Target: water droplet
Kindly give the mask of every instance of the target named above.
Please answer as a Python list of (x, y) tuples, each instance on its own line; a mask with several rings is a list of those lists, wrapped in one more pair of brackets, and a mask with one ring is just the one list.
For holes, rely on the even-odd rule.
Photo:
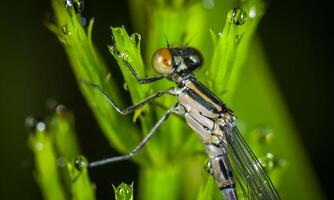
[(41, 132), (45, 131), (46, 127), (46, 124), (43, 122), (41, 121), (37, 123), (36, 126), (36, 130), (40, 132)]
[(128, 51), (124, 51), (119, 53), (119, 57), (123, 60), (128, 60), (129, 56)]
[(266, 156), (268, 159), (273, 159), (274, 157), (275, 156), (271, 153), (267, 153)]
[(256, 15), (256, 8), (255, 7), (251, 7), (249, 12), (249, 16), (250, 18), (254, 18)]
[(25, 125), (28, 130), (28, 131), (33, 132), (39, 131), (41, 132), (45, 131), (46, 127), (46, 124), (40, 119), (38, 119), (32, 116), (28, 116), (25, 121)]
[(126, 83), (123, 84), (123, 89), (127, 91), (130, 90), (128, 88), (128, 84)]
[(66, 35), (71, 35), (71, 33), (68, 29), (68, 26), (67, 25), (63, 25), (61, 28), (63, 33)]
[(112, 73), (108, 72), (105, 78), (105, 82), (106, 82), (110, 81), (111, 77), (111, 74)]
[(287, 164), (286, 160), (278, 158), (278, 157), (271, 153), (265, 153), (267, 154), (258, 160), (260, 161), (262, 166), (263, 166), (265, 170), (269, 172), (275, 169), (282, 169), (286, 167), (287, 165)]
[(209, 88), (213, 88), (213, 82), (210, 80), (208, 80), (207, 83)]
[(204, 168), (204, 169), (207, 173), (212, 174), (213, 172), (210, 160), (207, 160), (205, 165)]
[(55, 109), (56, 113), (61, 115), (65, 114), (67, 110), (65, 105), (61, 104), (60, 104), (58, 105), (57, 105)]
[(233, 8), (235, 9), (231, 9), (228, 14), (228, 21), (229, 21), (234, 24), (237, 25), (242, 25), (246, 22), (247, 18), (247, 13), (241, 8)]
[(65, 6), (66, 8), (70, 7), (74, 7), (72, 8), (74, 9), (76, 13), (80, 13), (84, 10), (84, 6), (85, 4), (84, 0), (65, 0)]
[(38, 143), (35, 143), (35, 149), (38, 151), (40, 151), (44, 149), (44, 144), (40, 142), (36, 142)]
[(57, 160), (57, 165), (60, 167), (65, 167), (66, 165), (66, 161), (63, 157), (59, 157)]
[(114, 27), (116, 28), (112, 28), (113, 32), (118, 33), (116, 34), (121, 34), (122, 32), (122, 28), (118, 27)]
[(74, 6), (75, 10), (77, 13), (81, 13), (84, 9), (85, 4), (84, 0), (74, 0)]
[(261, 165), (267, 170), (265, 171), (270, 171), (276, 168), (283, 167), (284, 167), (285, 163), (285, 161), (281, 159), (277, 159), (277, 158), (274, 154), (270, 153), (266, 153), (266, 155), (261, 158), (260, 159)]
[(65, 0), (65, 7), (67, 8), (73, 6), (73, 1), (71, 0)]
[(263, 127), (259, 127), (255, 129), (255, 136), (259, 142), (263, 143), (268, 144), (272, 143), (273, 137), (274, 135), (272, 129)]
[(133, 43), (133, 44), (137, 46), (137, 44), (138, 46), (141, 40), (141, 35), (138, 33), (133, 33), (130, 38), (130, 39)]
[(79, 171), (83, 170), (82, 169), (87, 167), (88, 163), (85, 157), (81, 156), (80, 156), (74, 159), (74, 167)]
[(112, 45), (110, 46), (109, 47), (109, 51), (110, 51), (112, 55), (118, 55), (118, 52), (116, 48), (114, 48), (116, 47)]
[(46, 105), (47, 109), (53, 113), (54, 112), (56, 112), (56, 114), (62, 115), (66, 114), (67, 110), (65, 105), (58, 103), (55, 99), (49, 98), (48, 100), (47, 98)]
[(28, 116), (25, 120), (25, 124), (28, 129), (29, 129), (33, 127), (34, 127), (36, 122), (35, 123), (36, 119), (34, 117), (30, 116)]
[(82, 16), (81, 19), (81, 24), (84, 28), (87, 24), (87, 21), (85, 17)]
[(218, 37), (222, 37), (223, 33), (221, 32), (219, 32), (218, 35)]
[(57, 100), (56, 100), (52, 98), (48, 98), (46, 101), (46, 108), (50, 111), (54, 111), (58, 104)]
[(239, 43), (242, 39), (244, 35), (244, 33), (240, 34), (237, 34), (235, 37), (235, 43)]
[(204, 8), (209, 10), (214, 8), (215, 4), (214, 0), (203, 0), (203, 2), (202, 3)]

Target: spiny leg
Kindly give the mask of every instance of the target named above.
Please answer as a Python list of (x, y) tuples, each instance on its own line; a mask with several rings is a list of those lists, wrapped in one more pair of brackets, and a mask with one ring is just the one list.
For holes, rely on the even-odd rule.
[(110, 163), (115, 162), (127, 160), (133, 157), (151, 138), (164, 121), (166, 120), (173, 111), (174, 107), (173, 107), (169, 109), (165, 112), (165, 113), (160, 119), (153, 127), (140, 143), (139, 145), (134, 148), (131, 152), (125, 155), (113, 157), (97, 161), (89, 163), (88, 166), (89, 167), (94, 167)]
[(160, 76), (145, 78), (143, 78), (139, 77), (137, 73), (128, 61), (124, 59), (121, 55), (122, 55), (118, 48), (114, 39), (112, 35), (112, 41), (115, 52), (122, 60), (123, 62), (135, 77), (140, 84), (145, 84), (154, 82), (159, 80), (163, 78), (165, 78), (164, 77), (160, 75)]
[(138, 103), (123, 109), (118, 106), (106, 93), (100, 86), (85, 80), (80, 80), (80, 82), (81, 82), (96, 89), (97, 89), (98, 92), (102, 94), (105, 99), (111, 104), (116, 111), (123, 115), (129, 114), (130, 113), (134, 111), (138, 108), (144, 105), (149, 102), (150, 102), (164, 94), (168, 94), (169, 93), (169, 89), (167, 90), (162, 90), (150, 96)]

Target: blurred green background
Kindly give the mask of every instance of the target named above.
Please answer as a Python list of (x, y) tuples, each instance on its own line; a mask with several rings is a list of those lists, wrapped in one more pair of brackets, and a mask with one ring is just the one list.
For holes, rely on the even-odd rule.
[[(49, 1), (34, 1), (20, 0), (15, 2), (6, 0), (1, 2), (0, 11), (1, 18), (0, 45), (0, 80), (1, 94), (0, 103), (1, 109), (0, 144), (1, 160), (0, 193), (1, 199), (41, 199), (41, 195), (32, 174), (33, 168), (33, 161), (32, 154), (28, 149), (26, 143), (28, 135), (24, 125), (24, 120), (27, 115), (34, 114), (42, 116), (46, 115), (45, 103), (48, 98), (54, 98), (63, 103), (74, 112), (76, 119), (76, 124), (78, 135), (83, 152), (88, 158), (98, 158), (115, 153), (101, 134), (90, 111), (83, 100), (74, 80), (64, 51), (57, 39), (43, 24), (50, 16), (51, 6)], [(329, 59), (330, 47), (330, 33), (327, 29), (330, 23), (330, 13), (326, 11), (326, 6), (312, 2), (297, 0), (292, 1), (285, 0), (267, 2), (268, 6), (266, 13), (259, 25), (258, 32), (262, 41), (276, 79), (300, 134), (301, 139), (304, 143), (312, 164), (326, 193), (330, 190), (331, 167), (328, 163), (332, 136), (330, 128), (331, 120), (331, 113), (330, 106), (332, 93), (331, 84), (332, 66)], [(131, 24), (126, 1), (111, 1), (101, 0), (97, 2), (86, 1), (86, 8), (83, 14), (88, 18), (96, 17), (93, 38), (110, 66), (115, 63), (109, 53), (106, 45), (111, 43), (109, 25), (115, 26), (126, 25), (128, 32), (132, 32)], [(91, 172), (92, 180), (98, 183), (99, 187), (96, 195), (105, 197), (105, 192), (112, 196), (111, 184), (119, 184), (122, 180), (130, 183), (137, 174), (135, 165), (128, 162), (100, 168)], [(92, 138), (93, 133), (96, 137)]]

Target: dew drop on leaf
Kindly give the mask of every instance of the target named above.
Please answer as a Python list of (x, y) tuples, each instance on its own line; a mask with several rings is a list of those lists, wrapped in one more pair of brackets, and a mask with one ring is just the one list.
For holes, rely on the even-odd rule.
[(87, 167), (88, 163), (85, 157), (81, 156), (79, 156), (75, 158), (74, 161), (74, 167), (77, 169), (75, 170), (81, 171), (82, 169)]
[(252, 18), (256, 17), (257, 12), (256, 14), (256, 8), (255, 7), (251, 7), (249, 13), (249, 17)]
[(123, 83), (123, 89), (127, 91), (130, 90), (128, 88), (128, 84), (127, 83)]
[(261, 164), (265, 169), (268, 172), (272, 171), (274, 169), (280, 168), (284, 168), (286, 164), (286, 161), (282, 159), (276, 158), (278, 157), (273, 154), (268, 152), (268, 153), (265, 154), (265, 156), (261, 157), (259, 160)]
[(242, 39), (244, 35), (244, 33), (240, 33), (242, 34), (237, 34), (235, 37), (235, 43), (239, 43)]
[(63, 34), (67, 35), (71, 35), (71, 33), (68, 29), (67, 25), (63, 25), (61, 28), (61, 29), (63, 33)]
[(124, 60), (128, 60), (129, 56), (129, 55), (128, 51), (124, 51), (119, 53), (119, 57)]
[(32, 116), (28, 116), (25, 121), (25, 125), (28, 130), (32, 132), (36, 132), (37, 131), (41, 132), (45, 131), (46, 127), (46, 126), (45, 122), (40, 119), (38, 119)]
[(117, 34), (113, 34), (116, 35), (118, 34), (119, 36), (122, 32), (122, 29), (119, 27), (115, 27), (114, 29), (113, 27), (113, 31)]
[(65, 6), (66, 8), (70, 7), (74, 7), (72, 8), (74, 9), (76, 13), (80, 13), (84, 10), (84, 6), (85, 4), (84, 0), (65, 0)]
[(265, 144), (271, 144), (273, 139), (274, 134), (272, 129), (265, 127), (260, 126), (258, 127), (254, 130), (254, 132), (255, 136), (258, 141), (259, 142)]
[(112, 53), (110, 54), (117, 55), (118, 52), (117, 52), (116, 48), (112, 45), (113, 46), (109, 46), (109, 51)]
[(66, 166), (66, 162), (65, 158), (61, 157), (58, 157), (60, 158), (57, 158), (57, 166), (61, 167), (65, 167)]
[(41, 132), (45, 131), (46, 127), (46, 124), (43, 122), (41, 121), (37, 123), (36, 126), (36, 130), (40, 132)]
[(82, 16), (81, 19), (81, 24), (84, 28), (87, 24), (87, 21), (85, 17)]
[(245, 11), (241, 8), (233, 8), (235, 9), (231, 9), (228, 14), (228, 17), (227, 17), (230, 23), (232, 23), (236, 25), (241, 25), (245, 24), (245, 23), (247, 20), (247, 15), (246, 11)]
[(133, 33), (130, 38), (130, 39), (136, 47), (137, 46), (138, 46), (141, 40), (141, 35), (138, 33)]

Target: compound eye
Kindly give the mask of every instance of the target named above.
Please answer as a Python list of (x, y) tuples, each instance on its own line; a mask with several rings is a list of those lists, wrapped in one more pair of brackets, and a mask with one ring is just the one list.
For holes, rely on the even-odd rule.
[(159, 48), (154, 54), (152, 58), (152, 60), (153, 66), (156, 71), (161, 74), (165, 74), (169, 73), (172, 69), (172, 56), (168, 48)]

